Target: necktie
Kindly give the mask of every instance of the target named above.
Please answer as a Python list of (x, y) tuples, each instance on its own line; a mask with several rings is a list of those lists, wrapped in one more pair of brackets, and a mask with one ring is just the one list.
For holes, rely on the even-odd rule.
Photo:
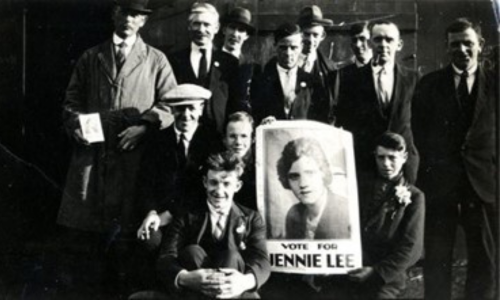
[(380, 72), (378, 74), (378, 90), (379, 98), (383, 106), (386, 107), (389, 101), (388, 96), (386, 84), (386, 79), (387, 73), (385, 69), (386, 68), (381, 68)]
[(117, 70), (120, 70), (124, 63), (125, 63), (126, 57), (126, 52), (125, 52), (127, 44), (125, 42), (121, 42), (123, 43), (118, 44), (118, 49), (116, 52), (115, 58), (116, 62)]
[(179, 160), (179, 164), (181, 168), (185, 166), (186, 162), (186, 148), (184, 142), (185, 138), (184, 134), (180, 134), (179, 139), (177, 146), (177, 155)]
[(291, 72), (290, 70), (286, 72), (286, 80), (284, 90), (285, 91), (284, 96), (285, 111), (287, 115), (289, 114), (292, 108), (293, 103), (295, 99), (295, 97), (294, 84), (292, 83)]
[(460, 80), (457, 89), (457, 96), (463, 108), (466, 108), (467, 104), (467, 99), (469, 94), (467, 84), (468, 71), (464, 71), (460, 76)]
[(217, 222), (213, 232), (214, 239), (218, 241), (221, 239), (223, 234), (224, 228), (223, 220), (222, 220), (224, 215), (223, 214), (219, 214)]
[(206, 49), (200, 49), (201, 55), (199, 66), (198, 75), (198, 79), (203, 83), (205, 82), (207, 75), (207, 66)]

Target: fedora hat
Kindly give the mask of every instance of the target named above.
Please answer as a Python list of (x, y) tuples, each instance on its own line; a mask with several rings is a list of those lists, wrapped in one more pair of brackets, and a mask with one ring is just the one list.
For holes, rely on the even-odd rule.
[(313, 6), (308, 6), (303, 8), (299, 14), (298, 25), (302, 27), (314, 25), (328, 26), (332, 26), (333, 25), (333, 21), (329, 19), (325, 19), (323, 18), (323, 14), (320, 8), (316, 5), (311, 5)]
[(251, 12), (247, 9), (240, 7), (235, 7), (224, 17), (223, 21), (225, 25), (232, 23), (235, 23), (241, 25), (247, 30), (248, 34), (252, 34), (255, 32), (255, 28), (252, 24), (252, 17)]
[(125, 9), (127, 9), (138, 12), (148, 15), (152, 13), (152, 10), (147, 8), (147, 5), (149, 0), (115, 0), (115, 4)]

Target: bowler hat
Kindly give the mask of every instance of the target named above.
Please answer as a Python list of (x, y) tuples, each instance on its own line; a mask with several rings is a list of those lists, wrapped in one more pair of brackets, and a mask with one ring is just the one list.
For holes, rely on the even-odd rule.
[(190, 104), (204, 102), (210, 98), (212, 94), (210, 91), (198, 85), (192, 84), (181, 84), (168, 91), (163, 98), (168, 106), (188, 105)]
[(251, 12), (247, 9), (240, 7), (236, 7), (230, 11), (224, 18), (223, 21), (226, 25), (231, 23), (235, 23), (243, 26), (249, 34), (253, 34), (255, 32), (255, 28), (252, 24), (252, 17)]
[(115, 4), (125, 9), (127, 9), (148, 15), (152, 13), (152, 10), (147, 8), (147, 5), (149, 0), (115, 0)]
[(297, 22), (300, 27), (303, 28), (309, 26), (319, 25), (324, 26), (331, 26), (333, 25), (333, 21), (329, 19), (325, 19), (323, 18), (323, 14), (320, 8), (316, 5), (311, 5), (313, 6), (308, 6), (303, 8), (299, 14), (299, 18)]

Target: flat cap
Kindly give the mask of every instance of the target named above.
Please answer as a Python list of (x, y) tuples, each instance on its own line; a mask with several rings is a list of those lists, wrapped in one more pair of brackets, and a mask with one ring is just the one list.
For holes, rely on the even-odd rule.
[(192, 84), (181, 84), (170, 90), (164, 97), (168, 106), (188, 105), (190, 104), (204, 102), (212, 96), (212, 92), (198, 85)]

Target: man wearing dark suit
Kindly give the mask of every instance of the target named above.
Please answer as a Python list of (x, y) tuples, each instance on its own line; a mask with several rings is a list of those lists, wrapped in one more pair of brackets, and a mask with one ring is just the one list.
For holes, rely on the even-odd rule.
[(468, 260), (465, 293), (467, 299), (495, 299), (496, 276), (498, 209), (498, 189), (497, 180), (498, 162), (494, 144), (498, 137), (498, 132), (495, 128), (495, 113), (498, 109), (498, 74), (494, 75), (487, 72), (479, 63), (478, 59), (484, 43), (481, 33), (480, 27), (465, 19), (457, 19), (446, 29), (446, 41), (448, 53), (451, 58), (451, 65), (424, 76), (418, 84), (413, 105), (413, 122), (416, 145), (421, 149), (422, 165), (419, 176), (419, 184), (428, 196), (426, 224), (426, 256), (424, 270), (426, 299), (451, 299), (451, 270), (456, 230), (458, 223), (464, 228)]
[(234, 96), (235, 82), (237, 78), (238, 68), (238, 62), (236, 58), (225, 55), (222, 51), (214, 50), (213, 41), (215, 35), (219, 30), (219, 15), (214, 6), (208, 3), (197, 2), (192, 6), (188, 20), (188, 29), (191, 39), (191, 44), (189, 48), (169, 55), (174, 73), (179, 84), (186, 83), (193, 83), (204, 87), (208, 89), (212, 92), (212, 96), (205, 107), (203, 118), (206, 124), (210, 123), (218, 132), (222, 134), (225, 120), (228, 114), (238, 109), (238, 98)]
[(165, 97), (167, 105), (171, 108), (174, 118), (174, 124), (167, 129), (159, 131), (149, 139), (141, 166), (138, 199), (144, 205), (143, 210), (147, 214), (137, 233), (138, 238), (147, 242), (149, 248), (156, 249), (161, 241), (161, 232), (158, 227), (166, 225), (172, 220), (172, 214), (179, 213), (181, 209), (189, 207), (194, 203), (181, 203), (181, 200), (192, 199), (202, 190), (198, 184), (201, 180), (200, 168), (212, 150), (219, 148), (217, 144), (218, 139), (210, 128), (199, 122), (205, 102), (210, 98), (211, 92), (204, 88), (193, 84), (181, 84), (167, 93)]
[(388, 130), (402, 135), (408, 143), (408, 161), (404, 167), (405, 175), (411, 183), (415, 183), (419, 160), (418, 153), (414, 145), (411, 127), (411, 102), (417, 79), (417, 74), (396, 63), (396, 54), (401, 50), (403, 45), (398, 28), (394, 23), (387, 21), (380, 21), (370, 25), (371, 38), (370, 42), (374, 53), (372, 63), (361, 68), (357, 74), (357, 80), (351, 84), (341, 84), (339, 94), (339, 100), (337, 112), (337, 125), (353, 133), (358, 181), (362, 181), (364, 176), (371, 173), (375, 166), (370, 153), (374, 147), (376, 138)]
[(240, 177), (244, 169), (244, 165), (239, 157), (228, 152), (210, 156), (207, 161), (206, 174), (203, 181), (206, 191), (206, 202), (203, 210), (197, 213), (189, 213), (175, 218), (164, 239), (157, 264), (158, 274), (164, 288), (169, 288), (182, 299), (192, 297), (197, 299), (202, 295), (214, 298), (257, 297), (256, 292), (266, 281), (270, 274), (270, 264), (266, 248), (265, 227), (263, 220), (257, 212), (238, 205), (233, 202), (233, 196), (241, 187)]
[(416, 263), (420, 258), (423, 251), (425, 203), (424, 194), (417, 188), (409, 183), (401, 170), (407, 160), (406, 143), (403, 137), (395, 133), (387, 132), (378, 139), (374, 154), (377, 168), (375, 176), (361, 184), (360, 191), (360, 203), (362, 235), (363, 261), (363, 267), (349, 272), (349, 279), (361, 285), (354, 289), (361, 293), (361, 299), (395, 299), (405, 287), (407, 269)]
[(300, 27), (291, 23), (284, 23), (277, 28), (274, 34), (275, 46), (277, 55), (267, 63), (262, 73), (255, 76), (252, 82), (250, 93), (251, 97), (252, 114), (257, 124), (268, 123), (276, 120), (299, 119), (318, 119), (317, 115), (321, 115), (325, 111), (315, 111), (315, 105), (312, 75), (298, 67), (298, 60), (299, 56), (302, 51), (302, 37)]
[(238, 73), (238, 77), (236, 81), (236, 92), (235, 97), (237, 97), (236, 106), (231, 112), (242, 111), (250, 112), (251, 108), (249, 97), (249, 93), (251, 81), (254, 71), (260, 72), (260, 66), (254, 63), (250, 63), (248, 58), (242, 52), (243, 45), (247, 41), (249, 37), (255, 33), (255, 28), (252, 23), (252, 15), (250, 11), (242, 7), (235, 7), (225, 16), (222, 19), (224, 39), (224, 43), (222, 49), (223, 54), (229, 58), (226, 59), (230, 60), (237, 59), (239, 64)]
[(297, 23), (300, 27), (302, 31), (303, 41), (303, 46), (302, 53), (299, 57), (298, 66), (306, 72), (312, 75), (314, 81), (317, 88), (318, 105), (317, 109), (324, 112), (322, 121), (326, 123), (332, 123), (334, 116), (326, 114), (334, 103), (332, 90), (330, 86), (332, 78), (334, 78), (334, 63), (319, 50), (320, 45), (326, 37), (325, 27), (333, 26), (333, 21), (329, 19), (324, 19), (321, 9), (315, 5), (302, 8)]

